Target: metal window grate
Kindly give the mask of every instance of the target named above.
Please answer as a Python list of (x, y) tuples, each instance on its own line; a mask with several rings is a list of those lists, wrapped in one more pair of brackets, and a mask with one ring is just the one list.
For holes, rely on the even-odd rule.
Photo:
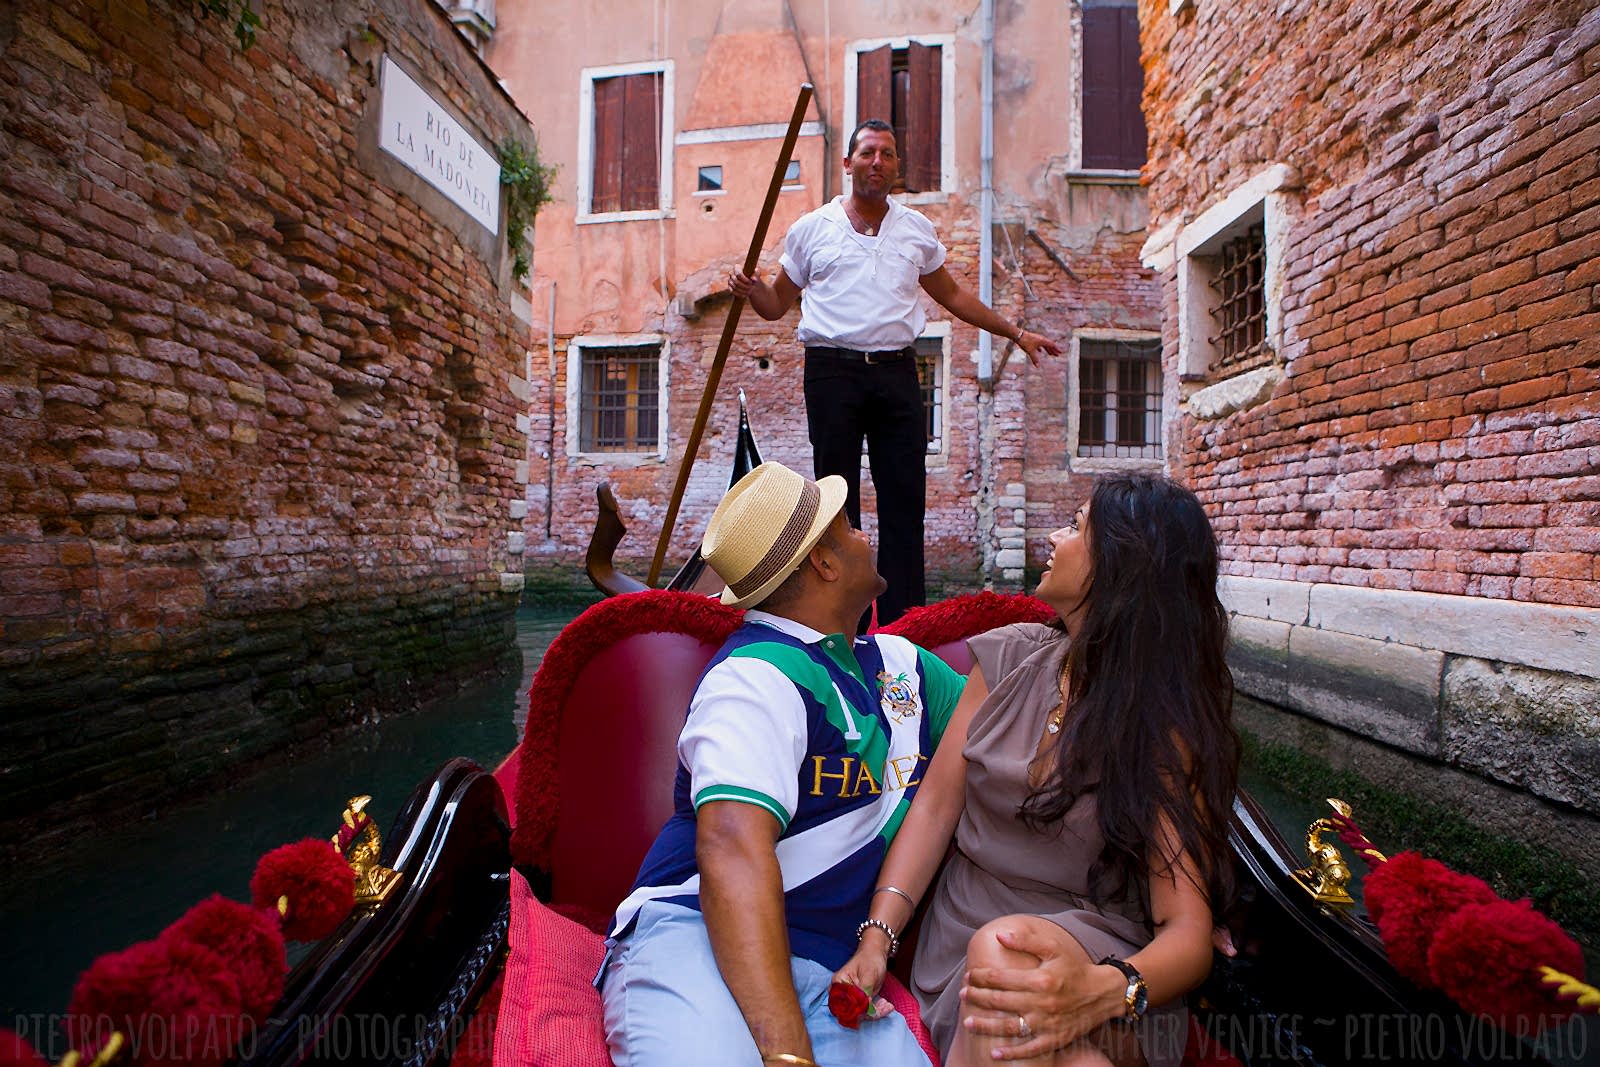
[(1085, 457), (1161, 458), (1162, 387), (1159, 340), (1084, 340), (1079, 341), (1079, 416), (1078, 455)]
[(1264, 279), (1265, 254), (1263, 226), (1257, 224), (1224, 246), (1218, 258), (1218, 270), (1210, 283), (1220, 296), (1220, 304), (1213, 314), (1220, 328), (1220, 335), (1209, 339), (1217, 355), (1217, 366), (1223, 368), (1234, 367), (1251, 361), (1265, 353), (1266, 325)]
[(658, 392), (661, 348), (658, 344), (626, 347), (586, 348), (582, 351), (579, 448), (584, 452), (630, 451), (652, 451), (657, 448), (659, 428)]
[(923, 337), (916, 340), (917, 366), (926, 420), (926, 433), (927, 449), (928, 453), (936, 453), (942, 450), (943, 408), (943, 339), (939, 337)]

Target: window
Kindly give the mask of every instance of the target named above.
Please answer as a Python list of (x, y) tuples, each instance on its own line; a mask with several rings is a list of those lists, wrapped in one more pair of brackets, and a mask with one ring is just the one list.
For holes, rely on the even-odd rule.
[(1083, 169), (1138, 170), (1147, 159), (1147, 132), (1141, 108), (1142, 83), (1137, 5), (1129, 0), (1084, 0), (1082, 11), (1082, 75), (1081, 96)]
[(943, 397), (945, 344), (948, 336), (925, 336), (917, 339), (915, 343), (918, 373), (926, 419), (927, 452), (936, 454), (943, 450)]
[(1209, 339), (1215, 353), (1217, 366), (1222, 369), (1252, 365), (1265, 350), (1264, 247), (1264, 225), (1257, 224), (1223, 244), (1215, 266), (1215, 275), (1207, 281), (1217, 294), (1219, 304), (1212, 312), (1220, 333)]
[(711, 193), (723, 191), (723, 168), (719, 165), (698, 167), (697, 176), (697, 193)]
[(783, 183), (783, 188), (797, 188), (801, 186), (801, 165), (799, 160), (790, 160), (786, 168)]
[(1160, 459), (1161, 453), (1162, 400), (1161, 347), (1160, 339), (1079, 339), (1077, 456), (1128, 459)]
[(914, 193), (937, 193), (953, 187), (953, 147), (948, 132), (953, 124), (953, 37), (927, 36), (916, 39), (858, 42), (847, 52), (846, 77), (846, 129), (852, 129), (865, 119), (878, 118), (888, 122), (894, 130), (900, 157), (900, 178), (895, 191)]
[(670, 210), (673, 139), (669, 128), (672, 114), (672, 69), (670, 61), (585, 70), (579, 109), (579, 222), (610, 221), (620, 215), (648, 213), (649, 218)]
[[(607, 343), (607, 339), (574, 338), (569, 351), (569, 374), (576, 379), (576, 412), (569, 384), (569, 450), (583, 453), (660, 452), (663, 436), (661, 432), (665, 346), (659, 339), (644, 339), (647, 343)], [(575, 430), (576, 450), (570, 447)]]
[(1240, 185), (1185, 224), (1169, 223), (1151, 236), (1140, 256), (1146, 265), (1158, 270), (1177, 269), (1178, 374), (1186, 381), (1224, 378), (1255, 371), (1264, 383), (1281, 347), (1281, 296), (1283, 288), (1283, 240), (1291, 190), (1298, 187), (1298, 173), (1284, 164), (1273, 164)]

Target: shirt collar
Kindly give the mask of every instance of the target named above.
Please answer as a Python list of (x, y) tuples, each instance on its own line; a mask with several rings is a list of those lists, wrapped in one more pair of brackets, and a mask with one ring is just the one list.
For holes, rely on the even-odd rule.
[[(808, 644), (816, 644), (830, 636), (814, 629), (790, 618), (755, 609), (748, 609), (745, 614), (746, 623), (755, 622), (767, 625)], [(862, 639), (858, 637), (857, 644)]]

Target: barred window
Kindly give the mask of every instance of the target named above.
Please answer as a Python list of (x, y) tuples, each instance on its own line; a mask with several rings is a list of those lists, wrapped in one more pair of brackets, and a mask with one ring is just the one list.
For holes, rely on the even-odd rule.
[(1079, 412), (1078, 455), (1084, 457), (1161, 458), (1162, 387), (1160, 358), (1161, 342), (1154, 338), (1145, 340), (1112, 340), (1082, 339), (1079, 343)]
[(939, 453), (943, 446), (943, 369), (944, 337), (933, 336), (918, 338), (915, 345), (919, 380), (921, 386), (926, 422), (927, 452)]
[(1217, 258), (1217, 270), (1210, 283), (1220, 299), (1213, 315), (1220, 333), (1209, 339), (1219, 368), (1243, 367), (1265, 354), (1266, 320), (1264, 227), (1260, 224), (1249, 227), (1243, 234), (1225, 243)]
[(579, 412), (579, 447), (582, 452), (636, 452), (657, 450), (659, 430), (659, 395), (661, 345), (653, 344), (621, 347), (583, 347), (582, 352)]

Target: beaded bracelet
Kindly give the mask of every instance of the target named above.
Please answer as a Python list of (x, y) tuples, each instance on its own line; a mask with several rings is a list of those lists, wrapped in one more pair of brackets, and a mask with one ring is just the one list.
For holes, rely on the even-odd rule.
[(876, 918), (868, 918), (858, 926), (856, 933), (859, 943), (868, 927), (876, 927), (885, 933), (888, 937), (890, 942), (887, 956), (892, 959), (897, 953), (899, 946), (899, 938), (895, 931), (884, 921)]

